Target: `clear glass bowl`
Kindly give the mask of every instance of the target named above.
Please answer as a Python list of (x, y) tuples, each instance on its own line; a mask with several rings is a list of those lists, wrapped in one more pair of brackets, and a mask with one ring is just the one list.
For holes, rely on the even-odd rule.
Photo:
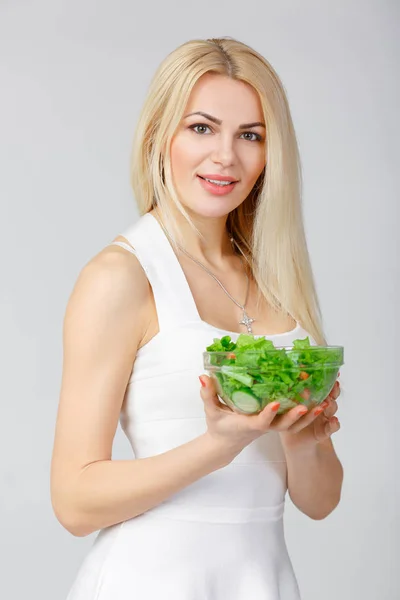
[(279, 401), (280, 405), (277, 414), (283, 414), (298, 405), (306, 405), (309, 409), (323, 402), (332, 389), (337, 379), (339, 370), (344, 363), (344, 346), (314, 346), (304, 349), (295, 349), (291, 346), (278, 346), (273, 349), (258, 351), (248, 351), (244, 349), (228, 352), (215, 352), (207, 351), (203, 353), (203, 361), (205, 372), (215, 381), (218, 397), (233, 410), (245, 414), (254, 414), (260, 412), (268, 403)]

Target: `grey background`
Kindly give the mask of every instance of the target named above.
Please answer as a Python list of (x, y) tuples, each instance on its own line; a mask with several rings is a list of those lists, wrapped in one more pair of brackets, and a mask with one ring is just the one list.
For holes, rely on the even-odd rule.
[[(95, 537), (75, 538), (61, 528), (52, 513), (49, 492), (49, 470), (61, 376), (62, 350), (62, 321), (69, 294), (82, 266), (138, 215), (129, 184), (129, 157), (134, 126), (152, 75), (165, 55), (190, 38), (230, 35), (252, 45), (272, 62), (286, 87), (299, 140), (304, 176), (304, 212), (310, 251), (329, 341), (346, 346), (341, 378), (344, 390), (339, 400), (341, 428), (333, 440), (346, 472), (341, 506), (327, 519), (316, 523), (299, 512), (288, 499), (285, 517), (286, 538), (304, 600), (393, 600), (400, 597), (397, 569), (399, 557), (398, 465), (396, 460), (399, 398), (395, 386), (399, 332), (398, 304), (399, 278), (399, 182), (395, 171), (399, 161), (399, 3), (394, 1), (238, 1), (189, 3), (182, 1), (137, 4), (129, 0), (0, 1), (0, 59), (1, 337), (0, 534), (1, 554), (0, 596), (9, 600), (27, 598), (64, 599), (79, 566)], [(114, 457), (129, 457), (129, 446), (119, 430), (115, 442)]]

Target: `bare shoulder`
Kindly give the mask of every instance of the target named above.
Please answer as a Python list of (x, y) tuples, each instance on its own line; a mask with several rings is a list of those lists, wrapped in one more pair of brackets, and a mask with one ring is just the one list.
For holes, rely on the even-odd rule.
[[(147, 326), (147, 309), (151, 293), (149, 282), (139, 261), (134, 254), (116, 245), (112, 245), (104, 248), (85, 265), (80, 272), (68, 302), (65, 318), (66, 323), (75, 316), (80, 319), (87, 318), (91, 315), (115, 328), (116, 335), (125, 331), (131, 346), (131, 351), (135, 353), (145, 333)], [(115, 240), (126, 241), (123, 237), (119, 236)]]
[(64, 376), (76, 378), (76, 373), (83, 369), (86, 375), (93, 371), (98, 375), (108, 373), (110, 380), (118, 381), (118, 387), (126, 384), (147, 326), (148, 301), (150, 294), (150, 285), (140, 263), (135, 255), (118, 246), (109, 246), (104, 248), (81, 269), (67, 304), (63, 327), (64, 353)]
[(86, 397), (95, 390), (99, 401), (99, 389), (105, 390), (105, 378), (115, 397), (114, 407), (118, 408), (121, 403), (126, 384), (143, 334), (143, 308), (147, 294), (147, 280), (136, 257), (126, 252), (107, 247), (94, 256), (80, 271), (67, 304), (63, 326), (63, 344), (64, 354), (63, 367), (62, 398), (75, 398), (80, 395), (85, 396), (82, 388), (86, 386)]

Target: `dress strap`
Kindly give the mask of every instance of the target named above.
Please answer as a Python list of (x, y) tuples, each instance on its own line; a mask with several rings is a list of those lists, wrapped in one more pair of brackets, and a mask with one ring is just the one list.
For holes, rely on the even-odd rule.
[(151, 213), (147, 213), (142, 216), (132, 225), (119, 234), (130, 243), (116, 241), (111, 243), (123, 247), (136, 256), (145, 272), (153, 291), (160, 331), (172, 330), (188, 322), (200, 322), (200, 317), (184, 272), (167, 237), (156, 218)]
[(118, 241), (114, 241), (107, 245), (117, 245), (127, 250), (133, 254), (136, 255), (136, 253), (134, 249), (128, 244), (124, 242)]

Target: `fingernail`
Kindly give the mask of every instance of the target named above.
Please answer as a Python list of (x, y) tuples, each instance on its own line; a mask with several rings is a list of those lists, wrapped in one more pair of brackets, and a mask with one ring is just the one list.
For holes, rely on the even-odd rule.
[(303, 415), (307, 413), (308, 411), (308, 409), (307, 408), (303, 408), (298, 410), (298, 415), (302, 416)]
[(278, 403), (274, 404), (271, 408), (271, 410), (275, 412), (279, 410), (280, 406), (280, 403)]
[(315, 417), (316, 416), (322, 413), (324, 409), (321, 407), (317, 408), (314, 412)]
[(324, 409), (328, 407), (329, 403), (328, 401), (324, 401), (320, 406), (319, 408)]
[(200, 384), (201, 382), (202, 387), (205, 387), (206, 386), (206, 382), (204, 380), (203, 382), (202, 376), (199, 376)]

